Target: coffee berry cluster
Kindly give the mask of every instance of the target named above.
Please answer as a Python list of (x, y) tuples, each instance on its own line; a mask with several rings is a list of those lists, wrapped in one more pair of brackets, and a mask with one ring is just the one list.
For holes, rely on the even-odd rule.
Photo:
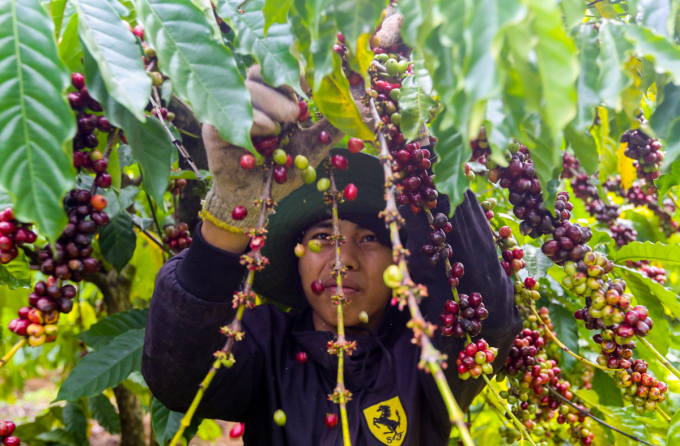
[(646, 276), (659, 283), (663, 285), (667, 282), (666, 270), (664, 268), (656, 266), (650, 265), (650, 261), (643, 260), (637, 262), (627, 261), (627, 266), (630, 268), (636, 268), (642, 271)]
[(524, 251), (520, 248), (517, 247), (517, 241), (513, 236), (511, 227), (503, 226), (499, 230), (495, 240), (496, 244), (500, 250), (502, 258), (501, 265), (508, 276), (510, 276), (522, 269), (526, 266), (526, 261), (523, 259), (524, 255)]
[[(592, 230), (588, 227), (581, 227), (579, 223), (572, 224), (566, 217), (562, 222), (555, 227), (549, 235), (544, 238), (544, 242), (541, 248), (543, 253), (558, 265), (564, 265), (566, 261), (580, 262), (591, 249), (586, 243), (592, 238)], [(569, 194), (566, 192), (559, 192), (555, 204), (556, 211), (560, 208), (564, 208), (565, 212), (568, 205), (572, 205), (569, 201)]]
[(484, 339), (480, 339), (475, 342), (471, 341), (466, 345), (464, 349), (460, 351), (456, 362), (459, 379), (466, 380), (471, 377), (475, 379), (479, 378), (483, 373), (489, 375), (493, 375), (493, 368), (492, 364), (497, 354), (497, 349), (493, 347), (489, 347), (488, 343)]
[(193, 239), (190, 236), (187, 223), (181, 222), (176, 227), (173, 225), (168, 225), (163, 228), (165, 236), (163, 240), (164, 242), (169, 248), (174, 250), (179, 249), (184, 249), (190, 247)]
[(659, 171), (661, 163), (665, 157), (665, 152), (661, 150), (663, 146), (658, 139), (653, 139), (639, 129), (625, 131), (621, 138), (621, 143), (628, 143), (624, 153), (626, 157), (633, 159), (633, 163), (636, 169), (638, 178), (646, 180), (650, 184), (660, 176), (661, 172)]
[(78, 130), (73, 141), (73, 164), (76, 169), (95, 174), (95, 182), (98, 187), (106, 188), (111, 186), (111, 175), (107, 172), (108, 162), (103, 153), (97, 149), (99, 142), (97, 132), (109, 133), (115, 129), (113, 127), (105, 116), (98, 116), (92, 113), (87, 113), (87, 109), (93, 112), (102, 112), (102, 107), (98, 102), (89, 96), (83, 74), (79, 73), (73, 73), (71, 78), (73, 87), (79, 91), (69, 93), (68, 97), (71, 107), (76, 113)]
[(91, 256), (93, 249), (91, 245), (92, 239), (98, 228), (109, 225), (109, 217), (104, 211), (108, 201), (101, 195), (93, 195), (87, 190), (71, 190), (65, 201), (67, 210), (68, 224), (57, 241), (54, 252), (49, 244), (40, 252), (41, 270), (44, 274), (76, 282), (83, 280), (83, 274), (96, 272), (99, 268), (99, 262)]
[(21, 442), (19, 438), (13, 435), (16, 426), (14, 422), (10, 421), (0, 421), (0, 440), (4, 446), (19, 446)]
[(518, 280), (514, 284), (514, 297), (516, 305), (532, 305), (532, 303), (540, 299), (540, 293), (538, 292), (539, 286), (538, 282), (532, 277), (526, 277), (524, 282)]
[(17, 311), (19, 317), (10, 321), (8, 328), (18, 336), (28, 336), (28, 342), (30, 346), (36, 347), (46, 343), (55, 342), (59, 330), (57, 325), (60, 313), (69, 313), (73, 307), (73, 299), (76, 295), (77, 291), (75, 286), (70, 284), (60, 286), (58, 281), (53, 277), (49, 277), (47, 282), (41, 281), (34, 286), (33, 292), (29, 295), (28, 306), (22, 307)]
[(487, 157), (491, 155), (491, 151), (487, 137), (486, 129), (482, 127), (476, 139), (470, 141), (470, 145), (472, 150), (470, 161), (474, 162), (478, 162), (482, 164), (487, 164)]
[(657, 405), (665, 401), (668, 385), (664, 382), (660, 381), (647, 371), (648, 365), (644, 360), (638, 359), (632, 364), (632, 370), (620, 370), (615, 373), (616, 380), (615, 382), (616, 386), (622, 389), (622, 399), (632, 403), (635, 411), (639, 414), (643, 414), (645, 411), (654, 412)]
[[(421, 252), (428, 256), (428, 261), (431, 267), (438, 264), (440, 260), (449, 259), (453, 253), (452, 247), (446, 243), (446, 234), (450, 233), (453, 228), (446, 215), (442, 213), (438, 213), (433, 216), (431, 224), (431, 231), (429, 235), (431, 243), (426, 244), (421, 247)], [(457, 281), (449, 281), (452, 287), (457, 286)], [(463, 276), (450, 275), (450, 277), (458, 279)], [(462, 269), (457, 273), (464, 274)]]
[(576, 262), (570, 260), (563, 264), (566, 275), (562, 280), (562, 285), (577, 295), (585, 297), (591, 297), (604, 296), (606, 289), (605, 285), (606, 275), (613, 270), (614, 264), (601, 253), (592, 251), (588, 251), (580, 261)]
[[(513, 376), (523, 371), (529, 381), (539, 385), (543, 383), (545, 377), (541, 377), (535, 383), (532, 377), (530, 380), (528, 377), (536, 373), (540, 376), (541, 367), (534, 369), (538, 362), (536, 357), (546, 342), (539, 331), (526, 328), (516, 338), (509, 352), (509, 356), (506, 360), (505, 365), (507, 375)], [(541, 395), (545, 391), (533, 389), (537, 395)], [(550, 381), (546, 379), (545, 384)], [(554, 374), (552, 369), (550, 373)], [(526, 375), (527, 371), (530, 375)]]
[(474, 292), (469, 295), (461, 294), (458, 297), (458, 302), (451, 300), (445, 301), (444, 310), (440, 317), (442, 324), (440, 331), (443, 336), (453, 336), (461, 338), (466, 337), (466, 333), (472, 336), (478, 335), (482, 329), (482, 321), (489, 317), (489, 311), (484, 307), (481, 294)]
[(7, 208), (0, 212), (0, 264), (7, 264), (18, 256), (18, 247), (26, 243), (33, 244), (37, 237), (35, 233), (29, 229), (32, 225), (23, 223), (17, 221), (14, 215), (13, 208)]
[(501, 187), (509, 190), (508, 200), (513, 206), (513, 213), (518, 219), (522, 220), (520, 224), (520, 232), (535, 239), (543, 235), (551, 233), (562, 221), (570, 218), (573, 205), (567, 201), (560, 204), (556, 202), (555, 207), (556, 217), (552, 216), (551, 212), (544, 206), (541, 188), (532, 159), (526, 147), (514, 142), (504, 154), (509, 163), (508, 167), (494, 167), (489, 170), (489, 180), (493, 183), (499, 182)]

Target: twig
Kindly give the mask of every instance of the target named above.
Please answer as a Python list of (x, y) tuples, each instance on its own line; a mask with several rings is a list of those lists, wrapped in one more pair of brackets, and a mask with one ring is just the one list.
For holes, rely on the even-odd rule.
[[(170, 130), (162, 115), (160, 105), (154, 100), (153, 96), (150, 96), (150, 100), (156, 112), (157, 117), (160, 121), (168, 134), (173, 143), (176, 147), (180, 154), (185, 160), (196, 175), (198, 180), (202, 180), (203, 178), (189, 153), (184, 147), (182, 142), (174, 137), (173, 133)], [(154, 86), (154, 90), (156, 93), (156, 89)]]
[(482, 376), (486, 382), (489, 388), (492, 392), (503, 409), (505, 410), (506, 414), (510, 416), (514, 423), (519, 429), (523, 436), (526, 436), (528, 441), (534, 446), (537, 446), (533, 440), (530, 435), (526, 430), (525, 426), (519, 421), (512, 411), (505, 403), (500, 395), (495, 388), (494, 388), (486, 374), (482, 373)]
[[(419, 304), (414, 291), (415, 285), (410, 276), (405, 257), (405, 250), (400, 239), (399, 233), (400, 217), (396, 203), (395, 195), (394, 178), (391, 160), (383, 131), (378, 127), (378, 141), (380, 145), (380, 158), (383, 165), (385, 179), (386, 207), (383, 213), (385, 219), (389, 223), (394, 259), (403, 275), (402, 286), (406, 291), (406, 301), (412, 318), (409, 325), (414, 332), (414, 337), (421, 347), (421, 356), (419, 367), (426, 366), (433, 376), (443, 399), (449, 415), (449, 421), (457, 426), (461, 433), (462, 440), (465, 446), (475, 446), (464, 420), (464, 414), (457, 403), (444, 374), (441, 365), (445, 358), (431, 343), (430, 338), (434, 331), (435, 327), (425, 321), (420, 311)], [(381, 121), (375, 105), (374, 98), (369, 99), (369, 109), (376, 123)], [(402, 302), (399, 307), (404, 307)]]
[(680, 372), (659, 352), (648, 342), (645, 338), (637, 336), (638, 340), (649, 349), (652, 354), (673, 374), (680, 379)]
[(671, 417), (664, 412), (658, 404), (656, 405), (655, 411), (663, 417), (666, 422), (670, 422), (671, 421)]
[(156, 229), (160, 237), (161, 236), (162, 237), (163, 232), (161, 229), (155, 210), (155, 205), (152, 200), (148, 192), (145, 191), (145, 193), (150, 209)]
[(344, 305), (348, 301), (345, 297), (342, 284), (342, 280), (346, 273), (344, 266), (342, 263), (340, 246), (344, 242), (344, 238), (340, 233), (339, 227), (338, 204), (339, 193), (336, 186), (334, 175), (334, 168), (331, 164), (329, 171), (329, 176), (331, 184), (329, 193), (330, 193), (332, 200), (333, 239), (335, 246), (335, 264), (333, 270), (336, 276), (336, 295), (332, 297), (333, 301), (337, 307), (337, 342), (335, 346), (337, 352), (338, 360), (337, 385), (332, 396), (339, 403), (342, 423), (343, 441), (345, 446), (351, 446), (351, 442), (346, 404), (350, 399), (351, 395), (345, 387), (344, 380), (344, 356), (346, 348), (347, 354), (351, 355), (351, 345), (348, 344), (345, 338), (344, 321)]
[[(219, 368), (226, 362), (231, 355), (231, 351), (241, 331), (242, 326), (241, 322), (245, 307), (245, 299), (239, 302), (237, 312), (234, 319), (227, 328), (226, 333), (228, 337), (227, 341), (222, 349), (215, 354), (216, 358), (209, 372), (199, 386), (199, 389), (190, 406), (180, 423), (180, 427), (168, 446), (176, 446), (183, 434), (185, 430), (190, 424), (194, 414), (205, 392)], [(256, 231), (263, 230), (268, 212), (274, 205), (271, 201), (271, 190), (273, 174), (273, 168), (270, 167), (265, 184), (264, 190), (260, 199), (261, 203), (260, 214), (258, 219)], [(254, 278), (255, 268), (249, 268), (248, 274), (245, 280), (242, 295), (249, 296), (251, 292), (252, 285)], [(260, 248), (254, 254), (255, 262), (262, 259)]]
[(27, 341), (27, 337), (23, 337), (20, 341), (15, 344), (11, 350), (4, 356), (0, 360), (0, 368), (2, 368), (16, 353)]
[(578, 360), (585, 363), (589, 365), (600, 369), (608, 373), (612, 373), (622, 369), (611, 369), (606, 367), (590, 361), (580, 356), (573, 352), (554, 335), (552, 331), (548, 327), (540, 316), (532, 303), (530, 306), (530, 308), (533, 313), (538, 319), (545, 329), (551, 338), (561, 349), (569, 354)]
[[(117, 138), (120, 129), (116, 127), (115, 132), (109, 133), (107, 140), (107, 144), (103, 158), (104, 159), (108, 160), (113, 147), (114, 142)], [(90, 194), (93, 195), (95, 194), (97, 188), (96, 181), (95, 177), (91, 186), (90, 190)]]
[(602, 425), (610, 429), (635, 441), (651, 446), (653, 445), (639, 438), (632, 435), (626, 433), (610, 425), (604, 421), (594, 416), (588, 411), (582, 409), (573, 403), (569, 400), (565, 398), (555, 389), (551, 386), (548, 386), (549, 391), (555, 395), (563, 402), (575, 409), (582, 415), (587, 416)]

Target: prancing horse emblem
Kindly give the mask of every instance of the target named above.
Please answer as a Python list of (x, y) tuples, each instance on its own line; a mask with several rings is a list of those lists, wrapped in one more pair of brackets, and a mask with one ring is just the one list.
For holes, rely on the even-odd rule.
[(407, 418), (398, 396), (389, 400), (379, 403), (364, 410), (365, 417), (371, 431), (379, 441), (387, 445), (394, 446), (400, 446), (402, 443), (407, 430)]

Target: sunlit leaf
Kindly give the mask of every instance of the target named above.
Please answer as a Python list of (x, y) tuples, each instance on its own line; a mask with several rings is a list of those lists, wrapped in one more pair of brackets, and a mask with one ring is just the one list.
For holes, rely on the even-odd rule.
[(75, 119), (64, 94), (70, 83), (69, 73), (59, 58), (54, 33), (54, 24), (38, 0), (0, 0), (0, 108), (0, 186), (14, 198), (16, 217), (23, 221), (36, 223), (42, 233), (54, 241), (68, 222), (62, 204), (62, 197), (74, 185), (74, 171), (65, 146), (75, 133)]
[(291, 6), (293, 0), (266, 0), (265, 5), (262, 9), (265, 21), (264, 28), (264, 34), (266, 37), (270, 26), (275, 23), (279, 23), (283, 24), (286, 23), (286, 17)]
[[(597, 84), (599, 70), (596, 62), (600, 52), (597, 40), (597, 33), (593, 26), (588, 24), (584, 24), (580, 26), (577, 41), (581, 71), (578, 78), (577, 83), (578, 100), (577, 105), (577, 114), (572, 124), (576, 132), (585, 132), (592, 124), (594, 120), (594, 116), (595, 106), (599, 104), (599, 100)], [(585, 160), (581, 160), (581, 164), (586, 166)]]
[(364, 34), (371, 34), (375, 31), (384, 8), (389, 4), (386, 0), (363, 1), (361, 0), (336, 0), (334, 3), (335, 14), (339, 31), (343, 33), (347, 45), (352, 53), (356, 51), (357, 43), (360, 36)]
[(430, 119), (430, 110), (437, 109), (438, 103), (421, 89), (415, 80), (415, 76), (409, 76), (403, 82), (399, 99), (399, 104), (401, 111), (401, 123), (400, 128), (405, 139), (409, 141), (416, 139), (420, 128), (426, 121)]
[(629, 189), (637, 177), (637, 173), (633, 164), (633, 160), (625, 156), (624, 152), (627, 145), (626, 143), (620, 143), (617, 152), (618, 165), (618, 169), (617, 169), (620, 174), (621, 180), (621, 187), (624, 189)]
[(657, 243), (652, 243), (648, 241), (643, 243), (639, 242), (632, 242), (622, 247), (610, 256), (610, 260), (617, 263), (623, 263), (629, 261), (638, 262), (636, 261), (645, 260), (668, 263), (680, 263), (680, 244), (676, 243), (665, 244)]

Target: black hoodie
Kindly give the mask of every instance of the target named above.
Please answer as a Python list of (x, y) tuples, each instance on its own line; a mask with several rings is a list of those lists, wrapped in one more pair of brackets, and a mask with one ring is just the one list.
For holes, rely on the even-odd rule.
[[(196, 413), (200, 417), (245, 422), (244, 444), (248, 446), (333, 446), (342, 444), (341, 422), (334, 428), (325, 427), (326, 413), (339, 414), (339, 406), (328, 400), (335, 386), (337, 374), (337, 357), (328, 354), (327, 345), (334, 337), (333, 333), (314, 330), (311, 309), (287, 313), (270, 304), (264, 304), (243, 313), (245, 338), (234, 345), (233, 354), (237, 362), (229, 369), (222, 367), (215, 376)], [(191, 247), (167, 262), (157, 277), (145, 339), (142, 372), (154, 396), (172, 410), (186, 412), (214, 359), (213, 353), (222, 348), (226, 339), (218, 330), (233, 319), (232, 295), (246, 272), (237, 255), (225, 252), (210, 245), (202, 238), (198, 227)], [(406, 445), (447, 446), (451, 427), (446, 409), (432, 376), (417, 368), (421, 349), (411, 342), (413, 334), (406, 324), (411, 315), (389, 304), (376, 331), (363, 336), (346, 336), (357, 341), (357, 350), (345, 362), (345, 383), (353, 398), (347, 405), (352, 446)], [(451, 221), (454, 229), (446, 238), (454, 250), (452, 262), (464, 262), (465, 274), (458, 289), (462, 293), (480, 292), (490, 315), (483, 323), (482, 337), (500, 350), (493, 367), (496, 371), (502, 366), (514, 339), (522, 327), (520, 315), (514, 304), (512, 284), (502, 269), (485, 215), (472, 191), (467, 191), (465, 200), (457, 209)], [(419, 248), (428, 241), (429, 226), (425, 217), (401, 208), (409, 235), (406, 247), (411, 252), (409, 266), (414, 282), (427, 285), (429, 296), (420, 303), (424, 317), (437, 325), (445, 301), (452, 298), (442, 264), (431, 268)], [(455, 363), (465, 340), (436, 334), (433, 344), (449, 357), (449, 367), (444, 373), (459, 404), (465, 411), (484, 384), (483, 378), (460, 381)], [(273, 415), (278, 408), (286, 412), (287, 422), (283, 428), (274, 424)], [(297, 362), (296, 354), (305, 351), (309, 359), (304, 363)], [(448, 201), (441, 199), (437, 211), (448, 212)]]

